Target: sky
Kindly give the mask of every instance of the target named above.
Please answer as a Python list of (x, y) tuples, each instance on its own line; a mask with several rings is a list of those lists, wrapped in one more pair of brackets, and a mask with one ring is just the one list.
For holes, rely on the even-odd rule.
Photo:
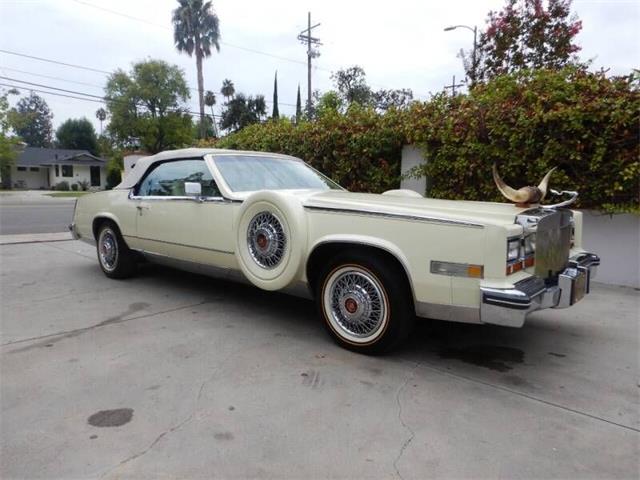
[[(505, 0), (397, 0), (393, 2), (329, 0), (213, 0), (214, 8), (220, 20), (222, 49), (204, 62), (205, 88), (218, 92), (224, 78), (234, 81), (237, 93), (264, 94), (270, 114), (274, 75), (278, 71), (280, 114), (291, 115), (295, 112), (296, 90), (299, 83), (303, 102), (306, 95), (306, 48), (296, 38), (307, 22), (307, 12), (311, 12), (312, 24), (321, 23), (313, 32), (322, 42), (312, 73), (313, 88), (324, 92), (332, 87), (331, 72), (357, 64), (366, 71), (368, 83), (374, 88), (411, 88), (416, 99), (427, 99), (452, 81), (453, 75), (458, 80), (465, 76), (458, 54), (460, 48), (471, 49), (473, 41), (473, 32), (463, 29), (445, 32), (444, 27), (452, 25), (484, 26), (488, 11), (501, 9)], [(133, 62), (157, 57), (182, 68), (191, 87), (196, 87), (195, 59), (177, 52), (174, 46), (170, 18), (176, 0), (0, 0), (0, 49), (109, 72), (119, 68), (128, 70)], [(593, 69), (606, 68), (612, 74), (626, 74), (640, 65), (640, 0), (574, 0), (572, 9), (584, 23), (576, 42), (582, 46), (581, 59), (593, 59)], [(0, 76), (100, 96), (107, 78), (105, 73), (63, 66), (0, 52)], [(94, 112), (102, 105), (92, 102), (38, 93), (45, 98), (54, 114), (54, 128), (69, 118), (88, 117), (100, 129)], [(189, 105), (191, 110), (198, 111), (197, 93), (194, 89)], [(0, 78), (0, 83), (19, 83)], [(22, 94), (28, 94), (28, 88), (20, 88)]]

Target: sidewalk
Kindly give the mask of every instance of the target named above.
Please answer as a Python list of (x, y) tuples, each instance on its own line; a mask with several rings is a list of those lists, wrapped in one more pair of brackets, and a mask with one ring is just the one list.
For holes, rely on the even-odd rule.
[(60, 232), (58, 233), (23, 234), (5, 235), (0, 235), (0, 245), (31, 243), (47, 242), (66, 241), (73, 240), (71, 236), (70, 232)]

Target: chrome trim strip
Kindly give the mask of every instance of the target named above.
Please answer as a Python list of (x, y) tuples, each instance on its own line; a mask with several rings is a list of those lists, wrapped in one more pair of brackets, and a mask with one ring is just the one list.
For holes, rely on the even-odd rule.
[(420, 221), (445, 225), (449, 225), (483, 229), (484, 225), (469, 222), (442, 218), (417, 215), (399, 214), (387, 212), (364, 210), (350, 209), (334, 207), (324, 207), (309, 205), (305, 205), (304, 208), (310, 210), (329, 212), (330, 213), (377, 216), (399, 220)]
[[(203, 250), (232, 255), (234, 254), (234, 252), (216, 249), (185, 244), (154, 239), (142, 237), (131, 235), (123, 235), (124, 239), (128, 238), (146, 241), (150, 241), (155, 242), (172, 245)], [(139, 250), (144, 253), (144, 250)]]
[(132, 189), (128, 197), (130, 200), (153, 201), (189, 201), (199, 203), (233, 203), (238, 201), (225, 198), (221, 196), (211, 197), (183, 196), (142, 196), (134, 195)]
[[(218, 279), (246, 285), (254, 286), (238, 269), (218, 267), (214, 265), (205, 264), (178, 259), (162, 254), (153, 252), (143, 251), (139, 249), (131, 249), (139, 252), (149, 261), (155, 263), (185, 271)], [(280, 290), (279, 292), (302, 298), (312, 300), (313, 296), (310, 291), (307, 283), (299, 280)]]

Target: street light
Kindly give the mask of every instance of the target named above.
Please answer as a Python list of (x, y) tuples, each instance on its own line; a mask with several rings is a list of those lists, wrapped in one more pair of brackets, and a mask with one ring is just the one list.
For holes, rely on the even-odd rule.
[(471, 74), (472, 72), (471, 85), (474, 86), (476, 79), (476, 61), (477, 39), (477, 26), (472, 27), (465, 25), (455, 25), (444, 28), (444, 31), (450, 31), (454, 30), (458, 28), (464, 28), (469, 30), (473, 32), (474, 37), (473, 41), (472, 62), (472, 69)]

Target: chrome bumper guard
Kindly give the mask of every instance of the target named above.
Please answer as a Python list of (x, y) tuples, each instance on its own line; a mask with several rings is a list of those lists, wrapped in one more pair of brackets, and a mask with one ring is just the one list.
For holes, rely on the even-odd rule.
[(527, 315), (534, 311), (547, 308), (566, 308), (576, 303), (589, 293), (591, 280), (595, 277), (600, 260), (597, 255), (585, 252), (570, 258), (567, 266), (558, 276), (557, 285), (547, 285), (543, 279), (533, 276), (516, 283), (512, 288), (504, 289), (481, 287), (481, 296), (480, 319), (484, 323), (515, 327), (521, 327), (524, 323)]

